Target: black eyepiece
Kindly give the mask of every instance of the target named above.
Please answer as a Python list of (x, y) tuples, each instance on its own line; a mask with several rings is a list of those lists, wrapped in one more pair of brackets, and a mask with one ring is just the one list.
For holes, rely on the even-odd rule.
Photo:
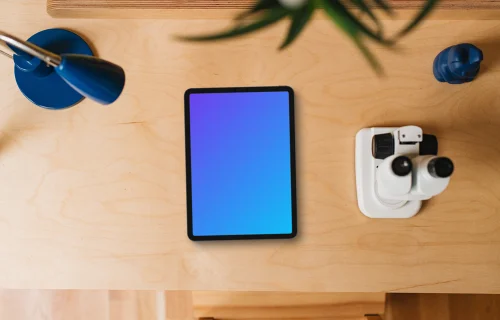
[(391, 167), (392, 167), (392, 171), (398, 176), (402, 177), (407, 175), (411, 173), (412, 169), (412, 164), (411, 159), (405, 156), (397, 156), (393, 161)]
[(436, 178), (446, 178), (451, 176), (454, 170), (454, 165), (452, 161), (448, 158), (444, 157), (439, 157), (432, 159), (428, 164), (428, 170), (431, 175), (432, 176)]
[(372, 154), (374, 158), (379, 159), (384, 159), (394, 154), (394, 137), (390, 132), (385, 134), (378, 134), (373, 137), (372, 142)]

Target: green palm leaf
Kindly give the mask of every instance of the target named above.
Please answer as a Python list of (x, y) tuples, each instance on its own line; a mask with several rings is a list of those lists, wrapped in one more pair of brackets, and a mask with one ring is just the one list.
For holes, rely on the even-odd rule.
[(258, 30), (271, 25), (277, 22), (288, 15), (290, 11), (282, 7), (278, 7), (266, 11), (260, 20), (244, 25), (239, 25), (229, 30), (214, 34), (203, 35), (195, 36), (178, 36), (177, 38), (181, 40), (190, 41), (208, 41), (226, 39), (244, 35)]
[(395, 39), (398, 39), (404, 36), (414, 29), (434, 8), (435, 6), (439, 1), (440, 0), (427, 0), (426, 4), (424, 6), (414, 19), (402, 30), (396, 35)]
[(392, 16), (394, 13), (392, 9), (388, 3), (384, 0), (372, 0), (388, 14)]
[(361, 32), (359, 25), (355, 23), (349, 18), (345, 16), (342, 12), (336, 5), (339, 2), (328, 0), (320, 0), (326, 13), (336, 25), (348, 35), (354, 42), (368, 61), (372, 67), (377, 73), (382, 74), (383, 72), (381, 66), (378, 62), (374, 56), (369, 50), (362, 42), (360, 38)]
[(280, 49), (284, 49), (294, 41), (304, 28), (310, 20), (315, 9), (315, 6), (311, 0), (307, 5), (299, 9), (292, 13), (291, 18), (292, 16), (292, 21), (286, 39), (280, 47)]
[[(435, 7), (439, 0), (428, 0), (412, 21), (392, 38), (386, 38), (383, 34), (383, 26), (373, 9), (367, 4), (367, 0), (308, 0), (307, 4), (297, 9), (288, 9), (283, 7), (280, 0), (258, 0), (252, 8), (244, 12), (235, 18), (235, 24), (228, 30), (213, 34), (188, 36), (180, 36), (176, 38), (187, 41), (208, 41), (233, 38), (244, 35), (268, 27), (285, 18), (290, 17), (291, 21), (287, 35), (280, 48), (285, 48), (295, 41), (309, 22), (316, 9), (323, 9), (333, 22), (345, 33), (350, 37), (376, 72), (382, 73), (382, 68), (375, 57), (364, 43), (365, 37), (369, 38), (383, 45), (390, 46), (418, 26), (422, 21)], [(367, 15), (374, 24), (372, 29), (356, 16), (345, 6), (343, 1), (348, 1), (363, 13)], [(390, 15), (394, 13), (386, 0), (370, 0)], [(258, 20), (250, 21), (243, 20), (250, 17)]]
[(324, 9), (326, 10), (327, 6), (330, 10), (338, 12), (338, 16), (342, 16), (343, 20), (348, 20), (356, 29), (377, 42), (381, 44), (389, 46), (393, 44), (393, 41), (385, 39), (383, 36), (374, 32), (364, 24), (351, 13), (347, 9), (342, 3), (337, 0), (323, 0)]
[(350, 2), (360, 9), (363, 13), (367, 14), (376, 25), (377, 27), (377, 34), (381, 35), (383, 29), (382, 25), (379, 20), (370, 8), (365, 2), (364, 0), (350, 0)]
[(236, 20), (240, 20), (248, 17), (252, 15), (263, 11), (269, 9), (280, 6), (280, 3), (276, 0), (259, 0), (251, 9), (246, 11), (242, 13), (236, 17)]

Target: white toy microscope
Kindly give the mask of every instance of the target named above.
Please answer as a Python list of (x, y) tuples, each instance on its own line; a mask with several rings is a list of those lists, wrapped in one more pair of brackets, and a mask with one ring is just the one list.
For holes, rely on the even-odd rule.
[(421, 207), (422, 200), (426, 200), (443, 192), (448, 185), (454, 169), (453, 163), (449, 158), (437, 156), (438, 148), (437, 138), (433, 135), (423, 134), (422, 129), (416, 126), (406, 126), (398, 128), (366, 128), (359, 131), (356, 136), (356, 178), (358, 205), (363, 214), (372, 218), (409, 218), (417, 214)]

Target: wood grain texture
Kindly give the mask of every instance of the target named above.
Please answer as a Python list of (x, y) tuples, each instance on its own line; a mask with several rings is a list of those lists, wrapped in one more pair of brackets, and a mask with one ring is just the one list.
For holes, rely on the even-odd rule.
[[(161, 9), (190, 9), (213, 10), (236, 9), (250, 9), (254, 4), (256, 0), (151, 0), (138, 2), (131, 0), (104, 0), (100, 1), (92, 0), (48, 0), (48, 4), (54, 6), (78, 8), (90, 7), (114, 9), (115, 8), (138, 8)], [(439, 6), (442, 8), (465, 9), (485, 9), (498, 8), (500, 5), (500, 1), (496, 0), (442, 0)], [(389, 1), (395, 9), (418, 8), (425, 4), (425, 0), (393, 0)], [(375, 3), (371, 4), (376, 7)]]
[(469, 320), (473, 319), (482, 320), (500, 320), (500, 295), (476, 295), (466, 294), (462, 295), (450, 294), (389, 294), (387, 298), (387, 304), (386, 313), (384, 319), (389, 320), (433, 320), (437, 319), (442, 320)]
[[(156, 291), (141, 291), (123, 290), (121, 291), (108, 291), (108, 300), (109, 320), (157, 320), (158, 309), (156, 302)], [(75, 319), (70, 316), (65, 319)], [(89, 304), (88, 308), (92, 308)]]
[(118, 291), (96, 290), (57, 290), (53, 291), (47, 290), (0, 290), (0, 319), (17, 320), (65, 320), (69, 319), (76, 320), (156, 320), (155, 291)]
[[(384, 313), (385, 294), (361, 293), (354, 294), (346, 293), (268, 293), (264, 292), (248, 293), (169, 291), (165, 292), (165, 304), (160, 306), (156, 304), (157, 291), (118, 291), (96, 290), (0, 290), (0, 319), (17, 320), (162, 320), (191, 320), (209, 316), (219, 319), (311, 319), (360, 319), (367, 313)], [(158, 308), (165, 308), (164, 312)]]
[(189, 291), (165, 291), (165, 310), (166, 320), (189, 320), (194, 319), (193, 294), (193, 292)]
[[(250, 8), (255, 1), (251, 0), (152, 0), (145, 1), (124, 0), (47, 0), (47, 10), (52, 17), (67, 18), (180, 18), (231, 18), (239, 11)], [(500, 19), (500, 0), (442, 0), (438, 5), (439, 10), (432, 16), (436, 18), (462, 18), (469, 19), (473, 17), (477, 19)], [(421, 0), (391, 0), (391, 5), (400, 12), (400, 17), (405, 18), (415, 14), (415, 9), (420, 8), (425, 2)]]
[[(275, 50), (287, 27), (283, 24), (241, 40), (200, 45), (175, 42), (170, 35), (219, 28), (228, 22), (216, 20), (54, 20), (42, 14), (45, 2), (38, 0), (6, 0), (0, 12), (1, 27), (22, 38), (49, 27), (65, 27), (83, 34), (104, 58), (124, 66), (128, 80), (122, 98), (107, 108), (87, 100), (72, 109), (56, 112), (34, 107), (16, 88), (11, 60), (0, 59), (0, 288), (50, 288), (267, 291), (402, 292), (459, 292), (500, 293), (500, 135), (500, 101), (497, 88), (500, 78), (500, 21), (429, 21), (402, 42), (398, 51), (372, 47), (386, 69), (387, 77), (378, 79), (353, 45), (324, 20), (316, 20), (287, 52)], [(186, 237), (186, 216), (183, 93), (189, 87), (276, 85), (291, 85), (297, 93), (297, 137), (299, 237), (290, 241), (263, 241), (192, 243)], [(357, 208), (354, 173), (354, 136), (359, 129), (370, 126), (391, 126), (417, 124), (439, 137), (441, 153), (454, 159), (457, 169), (450, 186), (443, 194), (427, 203), (419, 215), (409, 220), (374, 220), (364, 217)], [(483, 49), (485, 58), (480, 77), (472, 83), (456, 86), (437, 83), (430, 72), (434, 57), (443, 47), (462, 42), (473, 42)], [(401, 27), (403, 20), (387, 24), (388, 32)]]
[(242, 319), (295, 319), (327, 319), (334, 320), (363, 319), (365, 314), (383, 314), (385, 306), (385, 294), (381, 293), (312, 293), (254, 292), (193, 292), (193, 305), (195, 318), (208, 318), (237, 320)]
[[(362, 293), (351, 294), (339, 293), (292, 293), (264, 292), (242, 293), (218, 292), (165, 292), (167, 312), (165, 318), (160, 313), (154, 299), (158, 293), (151, 291), (66, 290), (0, 290), (0, 319), (17, 320), (88, 320), (193, 320), (195, 315), (220, 314), (219, 319), (300, 319), (300, 315), (305, 315), (307, 319), (350, 319), (383, 320), (377, 315), (357, 316), (370, 310), (380, 312), (385, 320), (469, 320), (473, 319), (500, 320), (500, 295), (490, 295), (414, 294), (388, 294), (384, 313), (384, 294)], [(339, 312), (332, 313), (333, 309)]]

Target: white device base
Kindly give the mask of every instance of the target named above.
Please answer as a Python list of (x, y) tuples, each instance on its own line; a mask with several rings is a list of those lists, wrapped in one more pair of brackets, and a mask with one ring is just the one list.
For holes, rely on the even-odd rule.
[(355, 162), (356, 168), (356, 181), (358, 205), (362, 213), (366, 216), (372, 218), (409, 218), (417, 214), (421, 207), (421, 200), (385, 200), (381, 199), (377, 196), (376, 183), (375, 183), (377, 167), (384, 161), (379, 159), (374, 158), (372, 154), (372, 137), (377, 134), (390, 133), (399, 128), (394, 128), (366, 128), (359, 131), (356, 136)]

